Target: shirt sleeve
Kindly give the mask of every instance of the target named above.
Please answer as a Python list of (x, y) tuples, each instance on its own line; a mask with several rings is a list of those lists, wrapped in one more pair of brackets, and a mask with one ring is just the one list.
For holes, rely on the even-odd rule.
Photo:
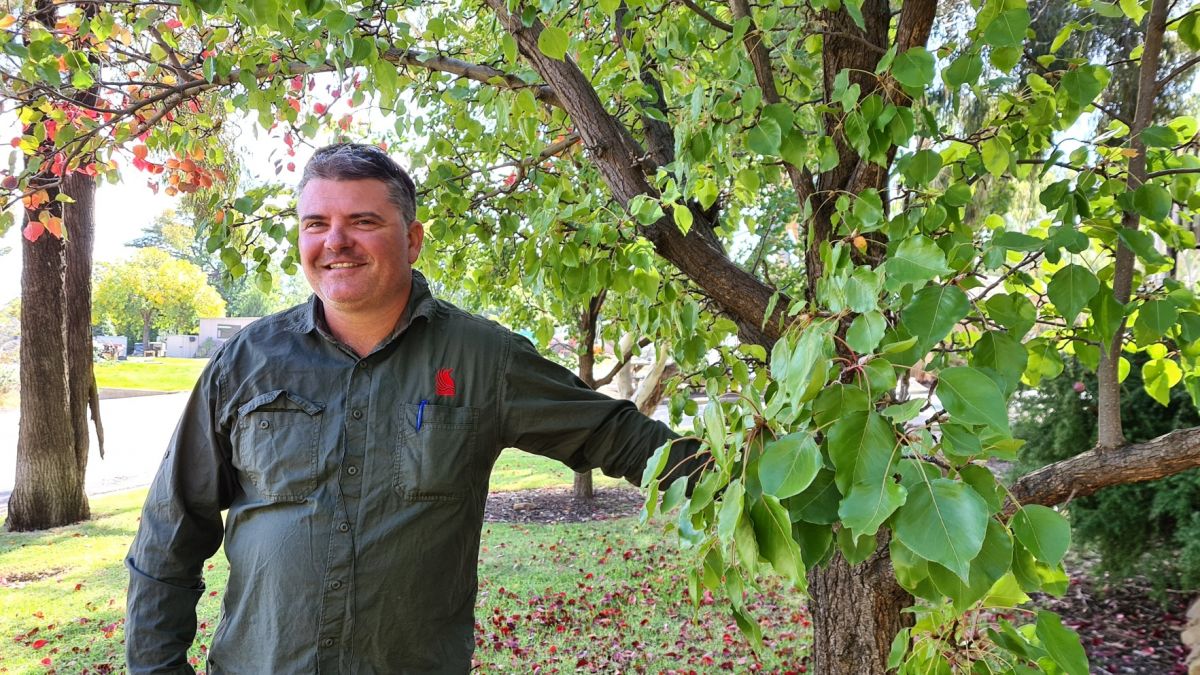
[(681, 439), (663, 423), (644, 416), (631, 401), (613, 399), (590, 388), (567, 369), (541, 356), (526, 338), (510, 332), (501, 386), (499, 406), (502, 444), (559, 460), (577, 472), (598, 468), (608, 476), (622, 478), (640, 486), (647, 459), (665, 443), (672, 440), (663, 487), (677, 477), (688, 476), (695, 480), (697, 442)]
[(196, 631), (196, 605), (205, 589), (202, 577), (203, 563), (219, 549), (223, 533), (221, 511), (229, 506), (236, 484), (233, 476), (228, 428), (220, 419), (219, 353), (205, 370), (194, 389), (150, 489), (142, 513), (140, 524), (126, 561), (130, 574), (125, 631), (128, 671), (133, 674), (194, 672), (186, 657)]

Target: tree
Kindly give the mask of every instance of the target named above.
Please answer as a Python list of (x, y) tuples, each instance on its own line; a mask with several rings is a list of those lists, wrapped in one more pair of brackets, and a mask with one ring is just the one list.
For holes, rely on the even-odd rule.
[[(1115, 484), (1154, 479), (1200, 465), (1200, 429), (1186, 429), (1139, 444), (1125, 444), (1118, 403), (1126, 351), (1145, 352), (1145, 389), (1159, 401), (1180, 384), (1196, 397), (1200, 306), (1190, 288), (1160, 275), (1196, 238), (1179, 224), (1197, 210), (1196, 118), (1156, 119), (1155, 97), (1200, 64), (1200, 11), (1190, 2), (1077, 3), (1101, 15), (1125, 14), (1141, 27), (1137, 46), (1123, 55), (1138, 71), (1132, 116), (1104, 104), (1115, 64), (1091, 61), (1069, 38), (1095, 29), (1087, 15), (1062, 26), (1044, 57), (1025, 56), (1033, 16), (1022, 0), (985, 0), (951, 17), (936, 0), (810, 0), (789, 5), (656, 0), (522, 3), (505, 0), (387, 8), (205, 0), (177, 7), (142, 3), (106, 7), (106, 21), (67, 23), (122, 49), (76, 48), (105, 66), (110, 104), (74, 120), (73, 138), (60, 143), (69, 165), (78, 152), (132, 147), (135, 162), (156, 171), (158, 155), (195, 158), (186, 183), (203, 175), (204, 147), (186, 110), (195, 97), (220, 90), (291, 144), (328, 124), (331, 98), (371, 103), (395, 116), (395, 132), (423, 175), (421, 217), (434, 236), (463, 242), (484, 232), (548, 267), (569, 269), (580, 293), (629, 282), (645, 299), (622, 319), (641, 335), (670, 337), (682, 369), (714, 400), (698, 418), (708, 465), (693, 494), (649, 492), (648, 510), (673, 506), (680, 535), (696, 554), (694, 584), (726, 589), (745, 633), (757, 633), (741, 604), (744, 586), (767, 566), (813, 594), (815, 670), (824, 673), (884, 672), (890, 663), (914, 672), (1054, 663), (1067, 672), (1086, 672), (1081, 649), (1055, 616), (1040, 611), (1029, 629), (973, 633), (985, 604), (1016, 604), (1031, 590), (1061, 590), (1068, 529), (1050, 505)], [(982, 462), (1016, 452), (1005, 409), (1016, 388), (1056, 374), (1065, 351), (1098, 371), (1098, 447), (1000, 486)], [(77, 103), (62, 79), (88, 70), (50, 44), (23, 52), (14, 95), (33, 121)], [(968, 209), (984, 177), (999, 183), (1038, 182), (1038, 219), (1019, 221)], [(219, 248), (237, 221), (283, 243), (282, 208), (248, 190), (209, 235)], [(940, 122), (925, 94), (940, 75), (950, 102), (982, 99), (978, 121)], [(918, 364), (935, 379), (938, 404), (906, 398), (908, 373)], [(316, 73), (336, 73), (339, 81), (324, 93), (315, 92)], [(546, 255), (539, 241), (562, 237), (564, 255)], [(1032, 73), (1009, 78), (1023, 58)], [(674, 398), (672, 412), (688, 412), (689, 402)], [(738, 401), (717, 399), (732, 387)]]
[(202, 269), (191, 263), (173, 258), (162, 249), (144, 248), (139, 250), (129, 262), (104, 266), (97, 277), (93, 314), (93, 323), (110, 321), (124, 334), (140, 334), (143, 344), (149, 345), (151, 328), (179, 334), (197, 331), (200, 317), (225, 316), (225, 302), (209, 283)]

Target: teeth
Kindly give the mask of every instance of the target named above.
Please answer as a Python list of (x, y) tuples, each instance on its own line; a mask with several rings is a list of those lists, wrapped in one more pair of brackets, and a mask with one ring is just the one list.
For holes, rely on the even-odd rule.
[(350, 268), (360, 266), (356, 263), (333, 263), (328, 266), (332, 269), (337, 269)]

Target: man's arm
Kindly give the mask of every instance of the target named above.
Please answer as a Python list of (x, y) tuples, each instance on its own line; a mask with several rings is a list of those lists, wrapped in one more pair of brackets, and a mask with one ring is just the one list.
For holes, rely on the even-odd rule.
[[(666, 425), (642, 415), (631, 401), (610, 398), (589, 388), (571, 372), (541, 356), (529, 341), (513, 333), (509, 339), (500, 393), (501, 442), (507, 446), (558, 459), (577, 472), (598, 468), (611, 477), (623, 477), (636, 485), (640, 484), (647, 460), (659, 447), (678, 437)], [(672, 445), (667, 463), (668, 473), (662, 482), (663, 486), (677, 478), (687, 476), (694, 482), (698, 469), (695, 453), (699, 444), (692, 440), (677, 440)]]
[(196, 630), (196, 604), (203, 592), (202, 565), (220, 546), (223, 530), (221, 511), (229, 505), (236, 484), (230, 462), (231, 453), (226, 426), (220, 422), (218, 358), (214, 356), (193, 391), (144, 504), (139, 529), (125, 562), (130, 572), (126, 626), (126, 650), (128, 670), (131, 674), (154, 673), (194, 673), (186, 658)]

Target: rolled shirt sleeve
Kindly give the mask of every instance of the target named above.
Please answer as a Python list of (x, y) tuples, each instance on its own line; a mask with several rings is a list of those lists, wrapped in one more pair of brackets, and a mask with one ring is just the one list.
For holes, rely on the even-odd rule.
[(647, 460), (662, 444), (673, 441), (663, 485), (683, 476), (695, 477), (697, 441), (679, 438), (667, 425), (643, 415), (631, 401), (611, 398), (590, 388), (567, 369), (541, 356), (527, 339), (512, 332), (509, 337), (499, 401), (502, 444), (557, 459), (576, 471), (586, 471), (595, 468), (612, 477), (621, 477), (636, 485), (640, 485)]
[(205, 590), (202, 576), (203, 564), (221, 545), (223, 528), (221, 510), (229, 506), (236, 483), (232, 476), (228, 427), (221, 422), (219, 358), (214, 356), (195, 387), (149, 491), (138, 530), (125, 563), (130, 573), (126, 626), (126, 651), (129, 673), (194, 673), (186, 658), (196, 630), (196, 605)]

